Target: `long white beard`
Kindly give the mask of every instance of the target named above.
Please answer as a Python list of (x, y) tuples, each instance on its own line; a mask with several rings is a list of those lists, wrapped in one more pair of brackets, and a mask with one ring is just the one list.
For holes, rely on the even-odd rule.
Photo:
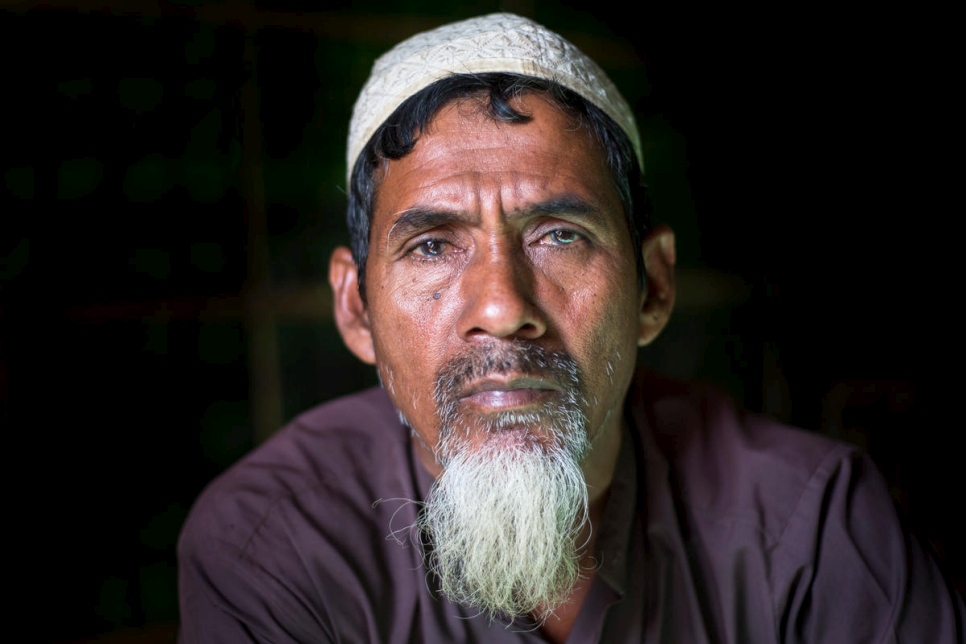
[(417, 523), (430, 542), (429, 568), (438, 576), (441, 593), (452, 601), (473, 605), (492, 618), (501, 615), (513, 617), (531, 614), (542, 620), (568, 597), (580, 575), (580, 534), (588, 519), (587, 489), (580, 463), (589, 448), (585, 418), (580, 409), (576, 365), (566, 364), (572, 376), (563, 400), (537, 412), (496, 414), (486, 418), (487, 436), (481, 445), (471, 446), (455, 405), (446, 406), (445, 395), (438, 395), (444, 425), (437, 453), (445, 467), (428, 496)]
[(586, 520), (587, 497), (583, 474), (576, 462), (561, 450), (521, 449), (489, 445), (482, 449), (455, 457), (438, 480), (420, 516), (419, 525), (432, 542), (431, 569), (439, 578), (441, 592), (452, 601), (474, 605), (492, 617), (501, 614), (511, 617), (552, 610), (569, 595), (580, 575), (577, 538)]

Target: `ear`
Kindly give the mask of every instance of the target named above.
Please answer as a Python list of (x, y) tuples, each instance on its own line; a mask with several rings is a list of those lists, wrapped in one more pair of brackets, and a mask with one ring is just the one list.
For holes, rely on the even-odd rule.
[(646, 276), (645, 288), (641, 295), (640, 322), (638, 346), (646, 346), (654, 340), (667, 324), (674, 306), (676, 293), (675, 288), (674, 268), (676, 261), (675, 239), (673, 231), (667, 225), (660, 225), (650, 230), (641, 244)]
[(329, 267), (329, 282), (333, 290), (335, 321), (344, 342), (353, 354), (366, 364), (375, 364), (375, 358), (368, 312), (359, 292), (358, 285), (358, 270), (349, 249), (345, 247), (337, 247), (331, 255)]

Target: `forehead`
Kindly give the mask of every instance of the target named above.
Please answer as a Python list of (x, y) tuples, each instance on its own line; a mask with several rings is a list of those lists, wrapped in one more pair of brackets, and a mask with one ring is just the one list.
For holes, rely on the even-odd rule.
[(600, 145), (587, 125), (540, 94), (528, 94), (512, 100), (511, 104), (517, 111), (530, 117), (528, 121), (515, 123), (497, 120), (490, 116), (482, 98), (457, 99), (443, 106), (420, 135), (412, 151), (400, 159), (386, 162), (379, 173), (373, 212), (373, 229), (395, 214), (410, 208), (440, 208), (472, 213), (492, 206), (508, 213), (556, 198), (585, 202), (595, 210), (622, 213), (622, 208)]

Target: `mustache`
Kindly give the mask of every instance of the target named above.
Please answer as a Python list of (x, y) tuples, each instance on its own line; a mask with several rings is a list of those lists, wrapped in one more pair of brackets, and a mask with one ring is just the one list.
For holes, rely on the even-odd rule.
[(567, 351), (551, 351), (528, 341), (516, 340), (510, 343), (486, 344), (477, 346), (448, 360), (438, 372), (435, 395), (437, 402), (443, 404), (457, 400), (461, 391), (476, 381), (490, 376), (515, 374), (541, 378), (555, 383), (565, 391), (575, 391), (579, 389), (580, 378), (577, 363)]

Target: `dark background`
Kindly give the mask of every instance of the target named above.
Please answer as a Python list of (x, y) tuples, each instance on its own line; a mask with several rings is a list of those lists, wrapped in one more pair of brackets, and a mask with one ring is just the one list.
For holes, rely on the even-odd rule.
[(679, 233), (679, 305), (669, 329), (640, 359), (674, 375), (716, 381), (746, 407), (857, 443), (871, 453), (888, 479), (899, 508), (961, 587), (966, 579), (966, 535), (958, 524), (964, 491), (953, 404), (956, 379), (926, 365), (958, 365), (945, 323), (953, 290), (935, 286), (945, 275), (931, 255), (950, 210), (937, 202), (935, 152), (944, 134), (935, 121), (923, 35), (901, 17), (783, 9), (776, 13), (644, 4), (640, 19), (599, 2), (471, 2), (449, 9), (428, 1), (309, 3), (104, 2), (13, 2), (0, 7), (0, 51), (5, 55), (0, 198), (0, 419), (7, 441), (6, 525), (16, 544), (10, 551), (8, 615), (31, 630), (25, 641), (171, 640), (177, 620), (175, 541), (189, 506), (205, 484), (300, 410), (375, 382), (372, 370), (357, 364), (336, 335), (325, 277), (330, 250), (344, 242), (344, 148), (351, 105), (376, 56), (407, 35), (447, 21), (503, 8), (527, 15), (566, 35), (605, 67), (637, 111), (657, 218)]

